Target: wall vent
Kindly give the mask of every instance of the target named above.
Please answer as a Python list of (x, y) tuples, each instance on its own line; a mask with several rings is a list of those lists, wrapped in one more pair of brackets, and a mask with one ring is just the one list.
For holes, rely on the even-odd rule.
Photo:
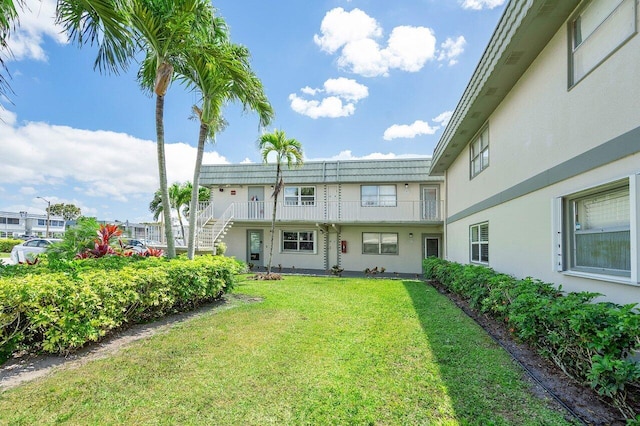
[(522, 51), (514, 51), (509, 54), (505, 60), (505, 65), (514, 65), (518, 63), (524, 54), (524, 52)]

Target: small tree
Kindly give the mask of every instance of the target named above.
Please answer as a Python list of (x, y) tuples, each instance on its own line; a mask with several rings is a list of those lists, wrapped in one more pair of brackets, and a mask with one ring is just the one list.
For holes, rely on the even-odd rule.
[(48, 212), (50, 215), (61, 216), (67, 221), (75, 220), (81, 216), (81, 209), (73, 204), (58, 203), (52, 205), (48, 208)]
[(287, 139), (285, 132), (281, 130), (275, 130), (274, 132), (262, 135), (259, 141), (259, 147), (261, 151), (263, 162), (269, 164), (268, 158), (270, 154), (275, 153), (276, 173), (276, 178), (272, 197), (274, 201), (272, 216), (270, 252), (267, 270), (267, 274), (271, 274), (273, 247), (277, 209), (278, 196), (284, 185), (282, 174), (282, 163), (286, 160), (288, 170), (293, 166), (302, 166), (303, 162), (303, 153), (301, 143), (295, 139)]

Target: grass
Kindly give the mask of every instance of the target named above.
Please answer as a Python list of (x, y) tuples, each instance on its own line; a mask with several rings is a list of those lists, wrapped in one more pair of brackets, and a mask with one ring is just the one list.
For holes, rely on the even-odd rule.
[(8, 258), (10, 257), (10, 253), (8, 253), (0, 252), (0, 258)]
[(534, 397), (511, 359), (478, 326), (433, 289), (420, 282), (362, 279), (286, 277), (284, 281), (244, 281), (235, 292), (263, 298), (261, 303), (241, 304), (236, 308), (197, 317), (152, 338), (137, 343), (107, 359), (93, 361), (75, 369), (68, 369), (0, 394), (0, 424), (186, 424), (246, 425), (293, 424), (387, 425), (444, 424), (508, 424), (555, 425), (567, 424), (561, 414), (546, 407), (544, 402)]

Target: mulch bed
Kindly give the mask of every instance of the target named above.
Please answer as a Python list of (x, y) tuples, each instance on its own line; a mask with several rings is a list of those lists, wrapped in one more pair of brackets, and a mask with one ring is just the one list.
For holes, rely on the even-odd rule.
[[(533, 384), (534, 392), (562, 410), (567, 411), (567, 408), (583, 422), (589, 425), (626, 425), (626, 420), (618, 409), (609, 404), (590, 388), (581, 385), (564, 374), (561, 369), (550, 361), (540, 356), (534, 348), (515, 340), (504, 324), (476, 311), (470, 307), (469, 303), (458, 295), (450, 292), (438, 283), (431, 281), (427, 283), (433, 286), (442, 294), (446, 296), (478, 324), (503, 347), (511, 354), (514, 359), (528, 371), (531, 377), (526, 376)], [(552, 398), (554, 394), (561, 402)]]

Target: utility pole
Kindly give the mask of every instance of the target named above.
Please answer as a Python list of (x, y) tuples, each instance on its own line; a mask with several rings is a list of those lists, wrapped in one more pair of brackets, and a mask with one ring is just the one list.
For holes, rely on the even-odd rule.
[(46, 202), (48, 206), (47, 209), (46, 231), (45, 238), (49, 238), (50, 215), (50, 208), (51, 202), (46, 199), (42, 197), (39, 196), (35, 198), (37, 198), (41, 199)]

